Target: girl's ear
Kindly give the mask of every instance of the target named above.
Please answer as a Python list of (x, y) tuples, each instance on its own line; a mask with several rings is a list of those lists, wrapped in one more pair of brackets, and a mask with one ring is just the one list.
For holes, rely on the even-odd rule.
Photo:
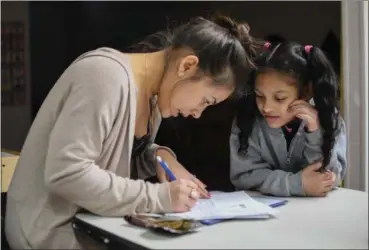
[(312, 82), (308, 83), (306, 87), (304, 88), (303, 95), (303, 99), (304, 101), (308, 101), (313, 98), (313, 92), (312, 83), (310, 83)]

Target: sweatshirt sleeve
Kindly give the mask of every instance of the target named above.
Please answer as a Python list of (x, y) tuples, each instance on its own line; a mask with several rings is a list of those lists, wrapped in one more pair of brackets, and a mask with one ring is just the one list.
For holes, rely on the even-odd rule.
[(231, 181), (237, 189), (246, 190), (256, 190), (266, 194), (278, 196), (303, 196), (305, 195), (302, 184), (301, 176), (301, 172), (296, 173), (292, 173), (272, 168), (270, 164), (263, 160), (261, 153), (261, 149), (258, 142), (259, 134), (258, 123), (255, 121), (255, 126), (249, 139), (249, 144), (246, 155), (241, 155), (238, 150), (240, 144), (238, 136), (240, 130), (234, 125), (230, 138), (230, 167), (231, 165), (230, 173)]
[[(326, 168), (328, 170), (330, 170), (336, 174), (336, 180), (335, 187), (339, 186), (344, 178), (346, 172), (347, 166), (347, 159), (346, 155), (347, 151), (347, 147), (346, 128), (344, 120), (340, 117), (339, 121), (341, 124), (340, 130), (336, 139), (332, 152), (330, 160)], [(308, 163), (308, 164), (312, 164), (322, 159), (323, 157), (321, 149), (321, 146), (323, 142), (323, 131), (320, 129), (311, 133), (307, 133), (306, 136), (307, 142), (303, 153)]]
[[(96, 162), (100, 157), (104, 142), (112, 127), (119, 112), (129, 113), (129, 89), (128, 77), (122, 67), (116, 61), (100, 56), (93, 56), (81, 60), (71, 65), (66, 71), (58, 84), (62, 84), (66, 81), (72, 82), (69, 94), (65, 100), (50, 135), (48, 151), (46, 157), (45, 184), (49, 191), (60, 196), (73, 203), (96, 214), (108, 216), (119, 216), (141, 212), (165, 212), (170, 211), (171, 203), (169, 189), (166, 183), (160, 184), (153, 184), (138, 180), (133, 180), (121, 177), (112, 172), (98, 166)], [(127, 137), (124, 143), (128, 143)]]

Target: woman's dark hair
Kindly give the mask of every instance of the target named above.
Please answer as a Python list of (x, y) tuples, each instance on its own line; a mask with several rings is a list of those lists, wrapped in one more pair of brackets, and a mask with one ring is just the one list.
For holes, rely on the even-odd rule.
[[(323, 142), (322, 146), (323, 160), (323, 167), (328, 164), (331, 156), (331, 152), (341, 125), (339, 118), (339, 114), (338, 81), (332, 66), (323, 52), (317, 47), (308, 46), (308, 47), (292, 42), (285, 42), (274, 45), (270, 44), (261, 53), (255, 61), (255, 63), (258, 68), (251, 73), (247, 84), (252, 91), (255, 86), (256, 77), (263, 72), (272, 71), (283, 73), (292, 77), (297, 80), (298, 87), (301, 97), (305, 90), (309, 88), (309, 84), (311, 84), (314, 103), (319, 115), (320, 124), (323, 131)], [(246, 153), (248, 146), (248, 139), (252, 131), (255, 120), (257, 116), (261, 115), (257, 109), (255, 92), (253, 90), (249, 95), (241, 99), (237, 116), (236, 121), (240, 131), (239, 137), (240, 143), (239, 152)]]
[[(236, 89), (235, 93), (243, 94), (245, 83), (247, 80), (248, 74), (254, 66), (253, 61), (256, 55), (256, 51), (261, 44), (249, 34), (249, 26), (245, 23), (237, 23), (228, 17), (218, 15), (210, 20), (200, 17), (195, 18), (171, 31), (170, 30), (158, 32), (147, 37), (146, 39), (131, 47), (131, 51), (138, 52), (152, 52), (161, 50), (170, 47), (174, 50), (181, 48), (187, 48), (192, 50), (195, 55), (199, 58), (199, 67), (202, 73), (212, 77), (214, 83), (219, 85), (226, 84), (231, 76), (233, 76), (236, 84)], [(233, 73), (230, 74), (229, 70)]]

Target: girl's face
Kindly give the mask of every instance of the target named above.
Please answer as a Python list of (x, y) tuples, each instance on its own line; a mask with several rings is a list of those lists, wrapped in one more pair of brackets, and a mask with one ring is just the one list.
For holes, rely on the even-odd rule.
[(273, 71), (267, 71), (269, 72), (262, 73), (257, 76), (255, 84), (256, 103), (260, 112), (265, 118), (268, 124), (272, 128), (281, 128), (289, 122), (294, 119), (294, 115), (293, 115), (287, 110), (292, 102), (298, 99), (299, 93), (296, 81), (293, 77)]
[(198, 57), (190, 55), (184, 57), (167, 70), (167, 74), (163, 78), (162, 88), (159, 94), (158, 104), (162, 117), (166, 118), (173, 116), (175, 117), (181, 114), (185, 117), (192, 116), (195, 118), (199, 118), (204, 110), (209, 106), (214, 105), (223, 101), (229, 97), (233, 93), (234, 88), (232, 83), (218, 86), (213, 84), (211, 77), (207, 76), (195, 77), (198, 69)]

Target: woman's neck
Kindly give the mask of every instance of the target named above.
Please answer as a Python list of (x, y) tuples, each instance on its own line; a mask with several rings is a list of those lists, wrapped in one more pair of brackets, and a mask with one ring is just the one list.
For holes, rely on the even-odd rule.
[(131, 61), (135, 82), (139, 92), (143, 94), (149, 98), (157, 94), (159, 91), (161, 83), (164, 73), (166, 61), (166, 50), (156, 52), (152, 53), (146, 53), (128, 54)]

